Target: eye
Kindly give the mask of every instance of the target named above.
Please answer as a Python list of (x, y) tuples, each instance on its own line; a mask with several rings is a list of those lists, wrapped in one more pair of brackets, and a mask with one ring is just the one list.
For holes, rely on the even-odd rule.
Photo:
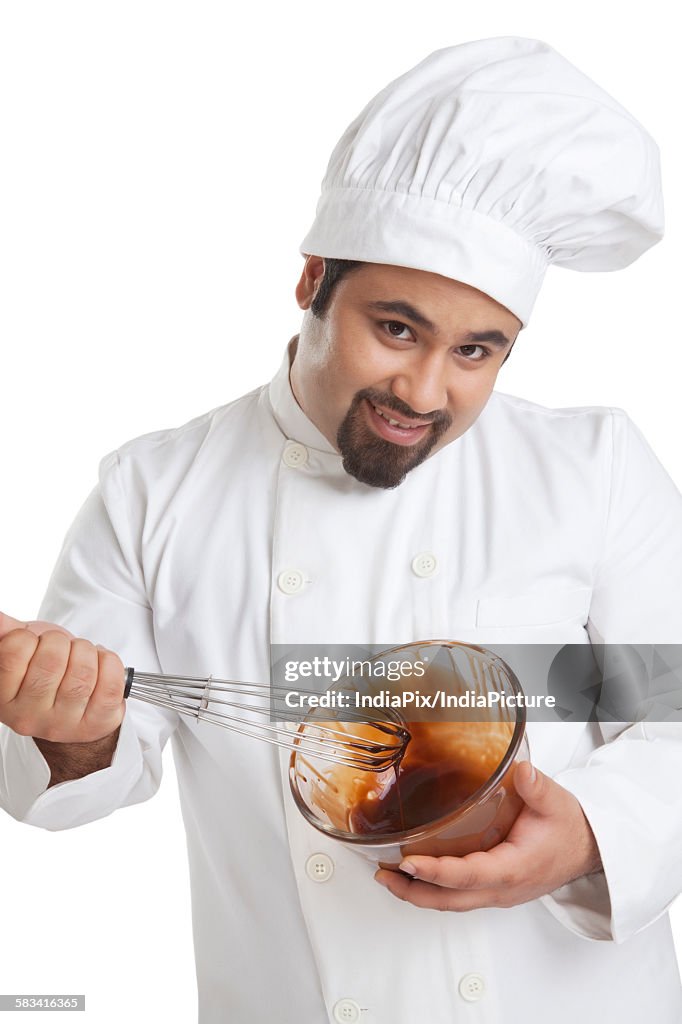
[(467, 344), (469, 345), (460, 346), (457, 351), (464, 356), (467, 360), (472, 362), (481, 361), (486, 358), (490, 354), (488, 350), (477, 344)]
[[(392, 338), (400, 340), (411, 340), (412, 334), (411, 329), (403, 323), (398, 321), (383, 321), (379, 324)], [(407, 332), (411, 337), (404, 336), (403, 332)]]

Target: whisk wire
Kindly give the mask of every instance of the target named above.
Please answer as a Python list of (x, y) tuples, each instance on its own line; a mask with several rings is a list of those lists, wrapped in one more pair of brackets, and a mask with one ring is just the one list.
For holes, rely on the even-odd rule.
[[(324, 721), (314, 721), (309, 714), (302, 722), (301, 714), (289, 709), (277, 708), (276, 721), (294, 721), (300, 724), (298, 730), (274, 724), (271, 717), (274, 699), (292, 691), (282, 687), (233, 680), (143, 673), (127, 667), (124, 696), (174, 711), (274, 745), (328, 761), (367, 771), (380, 772), (394, 766), (400, 761), (409, 738), (409, 733), (401, 717), (392, 709), (382, 709), (382, 719), (351, 710), (344, 710), (342, 720), (332, 710), (324, 709)], [(371, 728), (375, 738), (350, 731), (342, 724), (349, 720)], [(266, 706), (250, 704), (226, 698), (239, 696), (266, 701)], [(268, 717), (268, 723), (241, 716), (244, 712)], [(296, 692), (305, 696), (317, 693), (296, 688)], [(332, 726), (328, 720), (335, 717), (340, 727)], [(227, 714), (222, 708), (232, 709)]]

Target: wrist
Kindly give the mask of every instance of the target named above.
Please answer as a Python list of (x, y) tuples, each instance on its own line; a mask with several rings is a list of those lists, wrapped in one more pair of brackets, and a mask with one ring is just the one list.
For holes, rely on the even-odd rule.
[(75, 780), (104, 769), (110, 767), (117, 746), (120, 729), (120, 725), (110, 734), (98, 740), (80, 743), (61, 743), (34, 737), (34, 742), (47, 763), (51, 774), (48, 789), (63, 782)]
[(583, 812), (584, 825), (585, 847), (583, 860), (584, 862), (584, 869), (579, 877), (593, 875), (603, 871), (603, 866), (600, 851), (592, 829)]

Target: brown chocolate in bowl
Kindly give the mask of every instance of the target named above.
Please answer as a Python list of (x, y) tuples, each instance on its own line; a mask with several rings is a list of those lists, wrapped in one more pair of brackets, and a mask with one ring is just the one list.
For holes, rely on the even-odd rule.
[[(506, 722), (407, 722), (411, 737), (404, 755), (398, 767), (378, 774), (337, 765), (320, 776), (315, 773), (310, 776), (310, 807), (333, 827), (352, 834), (374, 836), (398, 833), (431, 823), (453, 812), (486, 784), (502, 761), (509, 747), (513, 732), (513, 724)], [(362, 734), (363, 727), (353, 725), (354, 732)]]
[[(434, 722), (432, 713), (412, 715), (407, 724), (415, 739), (408, 746), (396, 778), (393, 768), (377, 775), (293, 753), (289, 772), (292, 795), (303, 816), (318, 830), (351, 846), (370, 861), (395, 868), (407, 854), (462, 856), (472, 851), (488, 849), (505, 838), (523, 804), (514, 787), (516, 761), (529, 757), (523, 704), (512, 709), (499, 704), (489, 709), (463, 709), (458, 720), (451, 720), (457, 712), (446, 711)], [(479, 694), (494, 691), (518, 696), (523, 692), (512, 670), (498, 656), (484, 648), (450, 641), (427, 641), (391, 649), (386, 656), (431, 657), (431, 668), (418, 682), (421, 692), (442, 688), (451, 693), (463, 693), (469, 687)], [(354, 722), (352, 732), (362, 734), (365, 727)]]

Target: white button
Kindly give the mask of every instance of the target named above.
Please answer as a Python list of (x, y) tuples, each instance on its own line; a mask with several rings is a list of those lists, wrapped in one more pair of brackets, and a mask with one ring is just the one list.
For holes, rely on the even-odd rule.
[(481, 975), (474, 973), (470, 973), (463, 976), (458, 984), (459, 992), (463, 999), (469, 1002), (474, 1002), (479, 1000), (484, 994), (484, 981)]
[(338, 1001), (333, 1008), (333, 1015), (335, 1020), (341, 1024), (349, 1024), (349, 1022), (355, 1022), (360, 1021), (361, 1009), (358, 1003), (351, 999), (345, 998)]
[(412, 562), (412, 570), (417, 576), (423, 578), (431, 576), (436, 571), (437, 561), (434, 555), (429, 552), (423, 552), (415, 556)]
[(305, 446), (297, 442), (288, 442), (283, 452), (282, 459), (285, 464), (293, 469), (304, 465), (308, 460), (308, 451)]
[(296, 569), (286, 570), (280, 573), (277, 580), (278, 586), (281, 591), (287, 594), (293, 594), (297, 592), (302, 588), (304, 581), (303, 574), (297, 570)]
[(309, 878), (317, 882), (325, 882), (330, 879), (334, 871), (334, 862), (326, 853), (316, 853), (309, 857), (305, 865), (306, 872)]

